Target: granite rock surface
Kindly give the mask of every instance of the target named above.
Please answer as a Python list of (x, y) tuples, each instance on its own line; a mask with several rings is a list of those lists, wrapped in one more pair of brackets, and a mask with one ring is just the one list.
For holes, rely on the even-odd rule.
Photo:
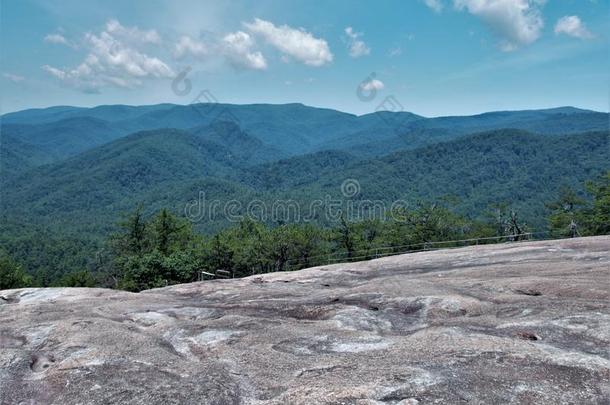
[(610, 404), (610, 236), (564, 240), (509, 243), (408, 254), (363, 262), (325, 266), (289, 273), (277, 273), (232, 280), (219, 280), (173, 286), (139, 293), (100, 289), (66, 288), (0, 290), (0, 404), (401, 404), (519, 404), (539, 403)]

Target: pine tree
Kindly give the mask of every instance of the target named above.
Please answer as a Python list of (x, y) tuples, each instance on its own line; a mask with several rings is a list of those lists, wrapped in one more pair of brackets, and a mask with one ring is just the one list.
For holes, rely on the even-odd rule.
[(145, 250), (147, 237), (146, 233), (147, 229), (147, 225), (143, 215), (142, 207), (138, 206), (132, 214), (128, 215), (126, 219), (119, 223), (120, 231), (112, 236), (112, 242), (113, 248), (118, 255), (130, 255), (132, 254), (139, 255), (143, 254)]
[(170, 252), (171, 245), (175, 238), (177, 233), (180, 229), (177, 218), (164, 208), (158, 214), (153, 222), (154, 242), (154, 246), (166, 257)]

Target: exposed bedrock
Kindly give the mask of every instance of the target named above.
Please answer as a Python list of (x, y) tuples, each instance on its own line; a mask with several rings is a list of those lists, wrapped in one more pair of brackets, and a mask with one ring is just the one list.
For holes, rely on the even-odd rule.
[(180, 285), (136, 294), (104, 289), (28, 289), (0, 291), (0, 403), (5, 404), (276, 404), (320, 404), (539, 403), (610, 404), (610, 236), (564, 240), (490, 245), (402, 255), (365, 262), (325, 266), (301, 271)]

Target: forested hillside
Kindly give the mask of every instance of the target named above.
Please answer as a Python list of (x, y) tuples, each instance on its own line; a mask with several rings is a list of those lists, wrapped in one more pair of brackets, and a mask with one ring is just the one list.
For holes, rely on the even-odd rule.
[[(108, 250), (107, 239), (116, 230), (118, 218), (140, 207), (144, 219), (165, 208), (183, 217), (195, 200), (203, 208), (215, 202), (221, 207), (232, 201), (232, 215), (242, 218), (253, 200), (271, 208), (277, 201), (297, 204), (304, 215), (313, 203), (330, 199), (353, 203), (378, 202), (388, 208), (398, 199), (409, 209), (442, 202), (452, 214), (483, 227), (500, 210), (518, 212), (520, 222), (532, 230), (548, 230), (549, 204), (560, 196), (560, 189), (570, 187), (581, 201), (590, 202), (593, 197), (585, 193), (585, 182), (596, 179), (608, 170), (609, 144), (608, 114), (567, 108), (533, 111), (497, 112), (468, 117), (425, 118), (414, 114), (382, 112), (360, 116), (300, 105), (245, 105), (200, 104), (192, 106), (161, 105), (151, 106), (103, 106), (92, 108), (57, 107), (3, 115), (0, 151), (2, 227), (0, 233), (3, 254), (10, 256), (43, 284), (53, 284), (67, 273), (94, 268)], [(216, 234), (232, 224), (224, 211), (198, 217), (193, 223), (193, 232), (204, 235)], [(314, 225), (330, 229), (339, 226), (338, 218), (319, 212), (307, 219)], [(296, 218), (258, 217), (271, 228)], [(356, 192), (346, 196), (341, 185), (347, 180), (356, 184)]]

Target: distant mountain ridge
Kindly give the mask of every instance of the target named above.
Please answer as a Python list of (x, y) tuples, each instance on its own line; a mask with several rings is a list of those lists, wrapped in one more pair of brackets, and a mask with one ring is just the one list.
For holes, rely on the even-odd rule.
[[(25, 123), (34, 124), (51, 122), (80, 115), (84, 115), (109, 121), (120, 121), (156, 111), (166, 111), (175, 108), (191, 108), (204, 105), (215, 106), (221, 108), (252, 108), (261, 107), (276, 108), (286, 106), (338, 113), (358, 117), (364, 117), (379, 114), (379, 111), (358, 116), (350, 113), (342, 112), (328, 108), (307, 106), (301, 103), (275, 104), (240, 104), (204, 103), (185, 105), (180, 104), (162, 103), (158, 104), (137, 106), (120, 104), (112, 105), (103, 105), (92, 107), (58, 106), (28, 109), (7, 113), (0, 115), (3, 124), (14, 123)], [(421, 118), (432, 119), (458, 117), (477, 117), (495, 115), (532, 113), (541, 114), (560, 114), (593, 113), (608, 114), (601, 112), (569, 106), (563, 106), (543, 109), (521, 110), (510, 110), (494, 111), (466, 116), (448, 116), (426, 117), (408, 112), (397, 112), (383, 111), (382, 114), (406, 114)]]
[[(167, 128), (195, 130), (220, 122), (233, 122), (254, 141), (267, 145), (270, 149), (265, 153), (275, 155), (266, 159), (262, 156), (254, 158), (253, 162), (265, 161), (327, 150), (342, 150), (356, 156), (372, 157), (403, 149), (412, 149), (436, 142), (449, 140), (475, 132), (512, 128), (547, 134), (563, 134), (607, 130), (610, 124), (610, 114), (567, 107), (542, 110), (493, 112), (470, 116), (428, 118), (406, 112), (378, 112), (358, 116), (329, 109), (309, 107), (302, 104), (261, 104), (243, 105), (204, 103), (191, 105), (162, 104), (145, 106), (109, 105), (88, 108), (64, 106), (26, 110), (3, 115), (1, 129), (5, 139), (3, 147), (17, 154), (15, 164), (25, 159), (34, 166), (62, 160), (134, 132)], [(11, 142), (18, 139), (23, 144), (31, 144), (33, 149), (40, 149), (42, 156), (39, 160), (19, 156), (19, 146), (12, 147)], [(29, 164), (4, 170), (9, 174), (29, 169)]]

